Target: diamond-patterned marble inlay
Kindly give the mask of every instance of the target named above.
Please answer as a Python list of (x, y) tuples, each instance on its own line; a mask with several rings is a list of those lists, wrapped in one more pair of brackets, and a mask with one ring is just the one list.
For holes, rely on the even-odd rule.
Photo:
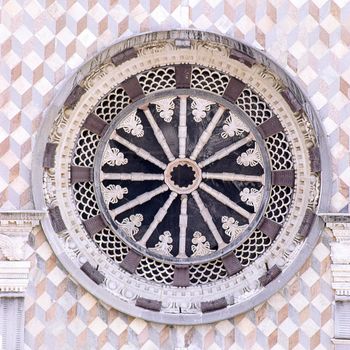
[(196, 349), (233, 349), (276, 349), (330, 349), (333, 333), (332, 308), (333, 293), (330, 284), (331, 278), (329, 269), (324, 267), (330, 265), (329, 248), (329, 238), (324, 234), (313, 254), (298, 274), (289, 283), (266, 302), (250, 311), (235, 318), (208, 325), (194, 326), (170, 326), (148, 322), (127, 316), (102, 304), (70, 279), (62, 268), (51, 250), (49, 255), (45, 253), (45, 258), (38, 253), (43, 245), (47, 248), (43, 232), (37, 230), (32, 238), (34, 253), (31, 258), (33, 266), (30, 284), (25, 301), (26, 317), (25, 340), (27, 349), (44, 349), (49, 343), (51, 349), (73, 349), (78, 348), (107, 349), (112, 348), (139, 349), (173, 349), (177, 348)]
[[(332, 157), (333, 181), (332, 210), (342, 212), (349, 212), (349, 128), (350, 44), (349, 14), (350, 5), (349, 1), (300, 1), (290, 0), (253, 2), (197, 0), (96, 2), (76, 1), (65, 2), (4, 0), (1, 7), (0, 47), (0, 209), (32, 208), (30, 188), (31, 151), (43, 114), (63, 79), (69, 77), (76, 68), (99, 51), (121, 38), (146, 31), (181, 28), (196, 28), (228, 35), (264, 50), (293, 76), (317, 108), (327, 134)], [(26, 300), (26, 349), (73, 349), (77, 348), (124, 349), (182, 348), (201, 349), (204, 343), (207, 348), (262, 349), (329, 349), (332, 335), (330, 272), (323, 267), (329, 265), (329, 248), (325, 239), (316, 247), (327, 254), (314, 254), (302, 270), (289, 284), (263, 305), (235, 319), (209, 326), (191, 327), (167, 327), (149, 323), (144, 327), (128, 328), (134, 320), (114, 310), (107, 309), (68, 278), (49, 248), (42, 233), (38, 231), (34, 238), (35, 253), (32, 257), (31, 283)], [(96, 318), (98, 322), (99, 335), (90, 329)], [(258, 315), (267, 315), (258, 321)]]
[(49, 104), (59, 83), (81, 64), (102, 49), (120, 38), (146, 31), (181, 28), (194, 28), (227, 34), (264, 50), (293, 75), (318, 110), (329, 138), (330, 148), (339, 143), (345, 150), (341, 152), (332, 152), (334, 174), (332, 203), (334, 211), (349, 211), (349, 190), (341, 188), (349, 166), (349, 129), (347, 125), (349, 89), (350, 83), (348, 63), (350, 56), (350, 32), (347, 25), (350, 4), (346, 2), (268, 1), (253, 5), (242, 1), (233, 4), (227, 1), (202, 1), (140, 2), (71, 2), (67, 3), (27, 1), (24, 7), (19, 0), (5, 1), (1, 9), (2, 16), (0, 46), (1, 58), (0, 73), (0, 104), (2, 120), (0, 127), (0, 208), (32, 208), (30, 192), (30, 158), (36, 130), (39, 126), (43, 111)]

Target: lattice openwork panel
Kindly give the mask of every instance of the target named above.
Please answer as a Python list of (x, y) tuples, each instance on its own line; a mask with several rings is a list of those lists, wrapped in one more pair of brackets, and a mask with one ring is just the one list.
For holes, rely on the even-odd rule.
[(287, 217), (293, 198), (293, 190), (291, 187), (274, 185), (272, 187), (270, 200), (266, 212), (266, 217), (280, 224), (284, 223)]
[(245, 88), (237, 99), (235, 104), (244, 111), (254, 122), (257, 126), (261, 124), (269, 119), (274, 115), (270, 108), (264, 100), (256, 93), (249, 88)]
[(72, 162), (74, 165), (79, 166), (92, 167), (93, 165), (96, 150), (100, 137), (94, 133), (87, 129), (82, 129), (82, 130), (77, 141), (76, 147), (74, 151)]
[(105, 254), (112, 260), (117, 263), (121, 263), (129, 251), (129, 247), (123, 242), (108, 228), (104, 228), (104, 229), (94, 235), (93, 239), (104, 254)]
[(82, 220), (86, 220), (92, 217), (97, 215), (100, 211), (97, 202), (92, 182), (78, 182), (73, 185), (73, 192), (76, 205), (79, 215)]
[(156, 69), (147, 71), (142, 73), (138, 75), (138, 79), (141, 86), (143, 90), (146, 95), (152, 92), (165, 89), (175, 88), (176, 84), (175, 75), (175, 68), (170, 66), (168, 67), (163, 67)]
[(243, 266), (248, 266), (264, 253), (267, 248), (271, 245), (271, 239), (260, 231), (256, 230), (243, 244), (234, 250), (235, 255), (239, 260)]
[(230, 79), (228, 75), (208, 68), (196, 66), (197, 67), (193, 67), (192, 72), (191, 88), (197, 89), (201, 89), (206, 90), (219, 95), (222, 95), (224, 92)]
[(147, 257), (142, 258), (138, 267), (136, 271), (136, 274), (147, 279), (148, 280), (156, 282), (162, 284), (171, 285), (173, 281), (174, 271), (174, 266), (157, 261), (153, 259)]
[(292, 154), (290, 150), (289, 144), (285, 134), (286, 133), (280, 132), (276, 134), (267, 138), (266, 141), (266, 146), (270, 155), (271, 162), (273, 170), (284, 170), (293, 169), (293, 165)]
[(217, 259), (208, 263), (200, 265), (192, 265), (189, 270), (190, 276), (190, 283), (193, 285), (199, 285), (217, 281), (218, 280), (227, 277), (227, 272), (223, 264), (221, 259)]
[(131, 103), (131, 100), (123, 88), (117, 87), (105, 96), (98, 104), (95, 109), (95, 114), (103, 120), (108, 123), (109, 123), (126, 107)]

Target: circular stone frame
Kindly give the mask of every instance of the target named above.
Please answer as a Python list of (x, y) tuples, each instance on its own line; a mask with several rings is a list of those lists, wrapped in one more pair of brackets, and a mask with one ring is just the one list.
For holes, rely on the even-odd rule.
[[(168, 185), (169, 189), (179, 194), (188, 194), (197, 189), (199, 185), (201, 180), (202, 172), (200, 168), (197, 163), (187, 158), (178, 158), (168, 164), (166, 169), (164, 172), (164, 182)], [(186, 166), (192, 170), (193, 175), (193, 179), (189, 185), (185, 186), (181, 186), (175, 183), (176, 182), (172, 179), (173, 175), (172, 175), (176, 168), (182, 166)]]
[[(115, 44), (84, 65), (68, 80), (47, 111), (38, 135), (33, 155), (32, 171), (32, 184), (35, 209), (48, 210), (48, 215), (42, 221), (42, 226), (47, 238), (59, 260), (76, 281), (99, 299), (125, 313), (151, 321), (174, 324), (201, 324), (226, 319), (246, 311), (266, 300), (290, 280), (301, 267), (313, 250), (324, 224), (316, 212), (327, 212), (330, 192), (330, 159), (325, 136), (320, 122), (312, 106), (298, 86), (282, 69), (264, 54), (257, 50), (230, 38), (206, 32), (181, 30), (139, 35)], [(307, 164), (304, 173), (316, 172), (320, 183), (313, 187), (319, 195), (304, 205), (298, 196), (293, 205), (293, 210), (299, 205), (306, 216), (293, 218), (293, 212), (289, 216), (289, 223), (294, 224), (296, 237), (288, 247), (279, 239), (255, 262), (233, 277), (201, 286), (201, 294), (194, 286), (184, 287), (165, 286), (158, 290), (155, 282), (146, 283), (139, 277), (130, 280), (130, 273), (114, 267), (92, 247), (74, 208), (69, 205), (70, 195), (70, 167), (65, 150), (74, 148), (74, 140), (65, 134), (65, 128), (80, 128), (84, 122), (83, 118), (84, 102), (79, 102), (80, 97), (86, 93), (76, 86), (83, 83), (87, 92), (82, 101), (97, 99), (103, 96), (102, 90), (109, 84), (105, 79), (113, 80), (117, 75), (124, 80), (132, 76), (134, 67), (126, 67), (124, 63), (133, 59), (136, 64), (145, 64), (150, 68), (167, 64), (193, 63), (199, 61), (208, 67), (222, 71), (256, 88), (255, 82), (260, 84), (259, 92), (266, 99), (274, 100), (278, 106), (274, 108), (285, 128), (296, 128), (302, 146), (309, 154), (298, 154), (294, 161)], [(275, 246), (289, 248), (287, 261), (271, 260), (265, 256), (274, 251)], [(112, 57), (119, 57), (114, 63), (119, 71), (107, 77), (104, 72), (108, 72)], [(77, 248), (75, 240), (85, 239), (86, 251), (75, 254)], [(295, 180), (305, 181), (311, 186), (314, 179), (300, 173)], [(249, 293), (240, 293), (235, 286), (241, 284), (249, 287)], [(310, 141), (308, 130), (312, 133), (314, 147), (306, 148)], [(88, 90), (101, 78), (101, 84), (97, 84), (94, 91)], [(308, 225), (307, 233), (300, 228), (306, 221)], [(119, 285), (110, 277), (117, 273)], [(66, 109), (68, 101), (77, 107)], [(189, 306), (180, 296), (184, 294)], [(282, 236), (289, 238), (284, 229)], [(137, 56), (131, 48), (137, 48)], [(200, 300), (200, 305), (196, 304), (193, 300)], [(126, 288), (132, 282), (133, 288)], [(301, 119), (300, 110), (305, 118)], [(142, 296), (137, 294), (142, 289)], [(269, 268), (266, 272), (266, 262)]]
[[(262, 199), (258, 210), (254, 215), (253, 219), (248, 225), (244, 232), (223, 248), (217, 250), (216, 252), (206, 256), (183, 258), (179, 259), (175, 257), (166, 257), (143, 247), (139, 245), (132, 240), (121, 230), (113, 219), (108, 214), (109, 211), (102, 197), (101, 190), (101, 170), (102, 156), (110, 136), (132, 111), (145, 105), (145, 103), (150, 101), (149, 97), (142, 98), (131, 104), (122, 111), (109, 125), (98, 145), (95, 157), (94, 168), (94, 183), (97, 202), (105, 219), (115, 234), (141, 254), (153, 257), (161, 261), (179, 265), (204, 263), (212, 260), (216, 258), (230, 253), (233, 249), (246, 240), (258, 225), (262, 218), (266, 210), (269, 200), (269, 194), (271, 190), (271, 169), (268, 156), (261, 136), (254, 124), (244, 112), (230, 102), (218, 96), (216, 96), (208, 92), (196, 91), (196, 96), (202, 98), (207, 98), (215, 102), (231, 111), (250, 128), (254, 140), (257, 144), (262, 155), (264, 174), (264, 189)], [(174, 93), (178, 95), (190, 95), (192, 90), (186, 89), (176, 89), (175, 91), (165, 92), (154, 92), (152, 95), (152, 100), (162, 99), (170, 94)], [(172, 164), (180, 164), (185, 161), (181, 159), (177, 159), (169, 163), (169, 167), (165, 171), (165, 182), (172, 191), (172, 186), (169, 180), (166, 180), (170, 168)], [(201, 169), (196, 165), (199, 175), (201, 175)], [(188, 159), (189, 164), (194, 163), (191, 159)], [(193, 185), (198, 188), (199, 181)], [(189, 193), (186, 191), (177, 193), (181, 194)]]

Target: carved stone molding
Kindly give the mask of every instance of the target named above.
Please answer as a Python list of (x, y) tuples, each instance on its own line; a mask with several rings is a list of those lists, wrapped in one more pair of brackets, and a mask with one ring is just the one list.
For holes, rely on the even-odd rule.
[(333, 263), (331, 267), (333, 278), (332, 286), (336, 293), (336, 296), (349, 296), (349, 301), (350, 299), (350, 265), (348, 264), (341, 264)]
[(331, 255), (332, 263), (331, 268), (333, 280), (332, 286), (335, 291), (335, 303), (334, 312), (335, 336), (333, 340), (335, 350), (344, 350), (349, 348), (350, 340), (350, 321), (349, 317), (350, 309), (350, 256), (349, 252), (350, 246), (350, 214), (324, 214), (321, 215), (326, 223), (326, 227), (330, 229), (334, 237), (334, 241), (331, 244)]
[(45, 212), (37, 210), (27, 211), (0, 211), (0, 260), (4, 260), (17, 261), (24, 260), (24, 247), (28, 240), (28, 237), (33, 228), (39, 224), (40, 219), (44, 216)]
[[(24, 293), (27, 287), (29, 275), (30, 267), (30, 261), (0, 261), (0, 293), (4, 293), (8, 294), (9, 293)], [(21, 296), (17, 294), (13, 296)], [(2, 295), (0, 294), (0, 298)]]
[(2, 336), (0, 339), (0, 345), (1, 349), (7, 349), (22, 350), (24, 346), (24, 298), (29, 279), (30, 266), (30, 262), (25, 260), (25, 246), (27, 243), (29, 235), (34, 227), (38, 225), (40, 221), (45, 215), (45, 211), (35, 210), (28, 211), (22, 210), (14, 211), (0, 211), (0, 333)]
[(333, 281), (332, 286), (335, 290), (336, 296), (349, 296), (350, 301), (350, 257), (349, 253), (350, 245), (350, 215), (346, 214), (340, 214), (338, 215), (330, 215), (324, 216), (327, 227), (331, 229), (335, 239), (335, 241), (331, 243), (331, 254), (332, 264), (331, 268), (333, 277)]
[(335, 290), (336, 296), (342, 296), (346, 295), (350, 297), (350, 256), (349, 252), (350, 246), (350, 214), (323, 214), (322, 217), (326, 223), (326, 227), (330, 229), (334, 237), (334, 242), (331, 242), (331, 254), (332, 264), (331, 268), (333, 277), (333, 281), (332, 285)]
[(38, 225), (45, 212), (37, 210), (15, 210), (13, 211), (0, 211), (0, 292), (11, 293), (24, 293), (28, 283), (28, 278), (30, 266), (30, 262), (25, 261), (25, 246), (27, 243), (29, 235), (34, 227)]
[[(315, 212), (328, 209), (329, 164), (327, 146), (319, 120), (303, 94), (283, 71), (260, 52), (228, 38), (197, 31), (174, 31), (141, 35), (117, 44), (82, 67), (62, 90), (48, 110), (37, 138), (33, 159), (33, 197), (36, 208), (48, 208), (49, 215), (42, 220), (43, 229), (55, 253), (70, 274), (83, 286), (100, 300), (125, 313), (151, 321), (175, 324), (195, 324), (212, 322), (228, 318), (246, 311), (264, 301), (292, 278), (310, 254), (324, 225)], [(180, 170), (188, 174), (185, 182), (178, 181)], [(203, 303), (210, 302), (210, 313)]]
[(337, 339), (333, 338), (332, 341), (334, 345), (336, 350), (345, 350), (349, 349), (350, 345), (350, 340), (348, 339)]

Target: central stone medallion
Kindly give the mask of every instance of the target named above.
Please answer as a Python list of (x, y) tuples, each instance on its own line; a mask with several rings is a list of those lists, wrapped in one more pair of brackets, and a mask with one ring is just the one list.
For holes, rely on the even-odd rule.
[(193, 161), (189, 159), (177, 159), (170, 163), (169, 163), (164, 173), (164, 178), (165, 182), (171, 190), (179, 194), (188, 194), (192, 192), (197, 189), (201, 181), (201, 170), (197, 164)]

